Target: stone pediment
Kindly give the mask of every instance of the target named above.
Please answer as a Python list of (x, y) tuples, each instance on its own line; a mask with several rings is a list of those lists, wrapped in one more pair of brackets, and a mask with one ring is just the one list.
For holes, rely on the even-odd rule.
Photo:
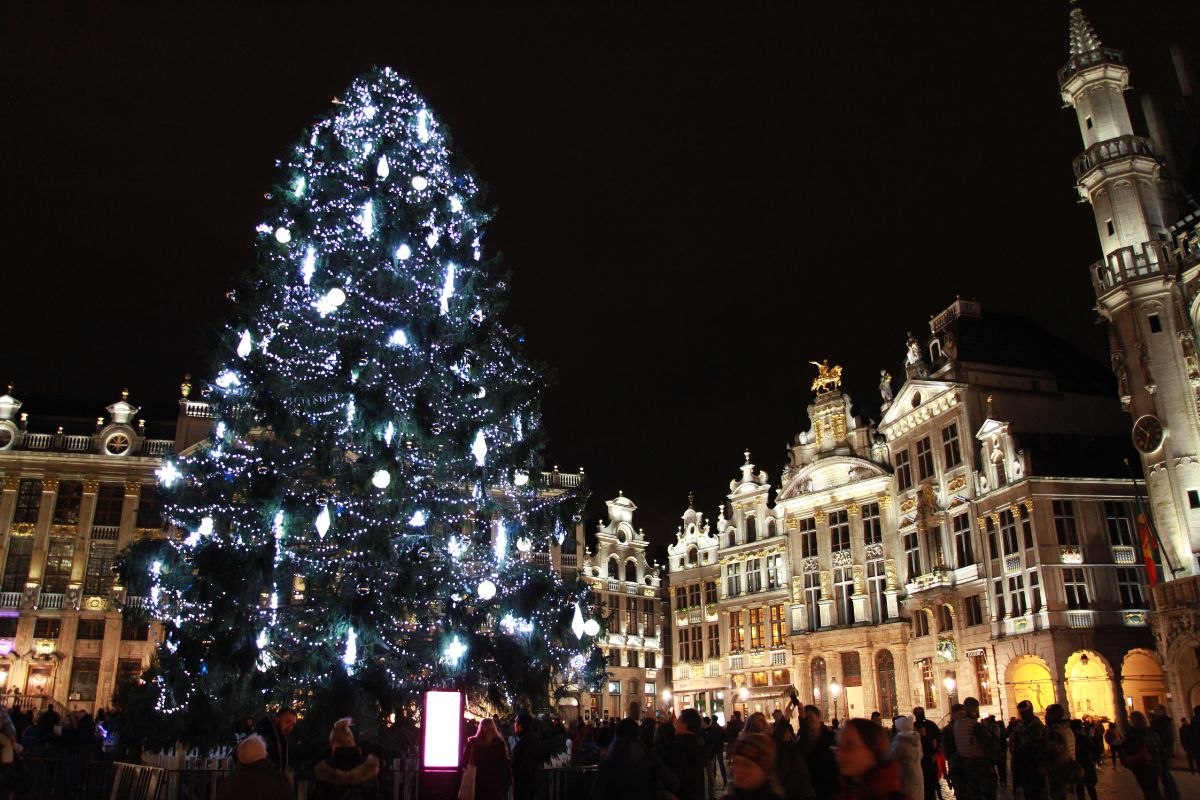
[(926, 379), (909, 379), (904, 385), (884, 413), (877, 429), (886, 434), (889, 441), (895, 438), (898, 434), (960, 402), (965, 384)]
[(829, 456), (818, 460), (798, 470), (776, 498), (777, 503), (800, 495), (842, 487), (850, 484), (885, 476), (890, 474), (878, 464), (862, 458), (851, 456)]

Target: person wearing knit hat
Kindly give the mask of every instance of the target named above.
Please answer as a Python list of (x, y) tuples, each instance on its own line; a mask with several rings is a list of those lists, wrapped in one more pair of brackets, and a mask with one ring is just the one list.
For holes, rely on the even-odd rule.
[(234, 771), (221, 782), (215, 800), (241, 800), (250, 796), (258, 800), (290, 800), (294, 797), (291, 782), (268, 760), (266, 741), (256, 733), (247, 736), (237, 745), (236, 752), (238, 764)]
[(758, 733), (744, 733), (731, 746), (731, 762), (732, 766), (731, 785), (725, 797), (740, 800), (782, 800), (783, 795), (773, 777), (773, 770), (777, 755), (776, 743), (767, 735)]

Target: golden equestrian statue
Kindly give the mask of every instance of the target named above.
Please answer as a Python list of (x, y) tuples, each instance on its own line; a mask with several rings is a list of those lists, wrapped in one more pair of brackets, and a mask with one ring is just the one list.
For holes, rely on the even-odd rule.
[(814, 378), (811, 387), (813, 391), (819, 394), (823, 394), (840, 388), (841, 384), (842, 366), (838, 365), (830, 366), (827, 358), (820, 363), (813, 361), (808, 362), (818, 368), (818, 376)]

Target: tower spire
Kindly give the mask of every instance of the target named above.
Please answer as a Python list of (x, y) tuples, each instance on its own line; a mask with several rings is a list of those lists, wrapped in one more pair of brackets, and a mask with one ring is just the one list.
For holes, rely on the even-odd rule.
[(1101, 42), (1081, 8), (1072, 1), (1073, 8), (1070, 13), (1069, 51), (1071, 56), (1078, 56), (1100, 49)]

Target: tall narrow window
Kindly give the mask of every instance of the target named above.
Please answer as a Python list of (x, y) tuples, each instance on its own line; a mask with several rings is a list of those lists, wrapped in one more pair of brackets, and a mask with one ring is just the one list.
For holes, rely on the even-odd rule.
[(783, 557), (781, 553), (775, 553), (766, 557), (767, 565), (767, 586), (768, 590), (778, 589), (785, 584), (786, 578), (783, 571)]
[(1016, 522), (1010, 509), (1006, 509), (1000, 512), (1000, 523), (1001, 539), (1003, 543), (1003, 551), (1006, 556), (1011, 555), (1018, 552), (1018, 542)]
[(141, 485), (136, 516), (136, 527), (148, 529), (161, 529), (163, 525), (161, 510), (161, 495), (157, 486)]
[(845, 509), (831, 512), (828, 517), (832, 553), (850, 549), (850, 530), (848, 513)]
[(52, 537), (49, 541), (45, 568), (42, 585), (42, 591), (51, 594), (64, 594), (70, 578), (75, 547), (74, 539), (65, 537)]
[(691, 656), (690, 660), (695, 663), (703, 662), (704, 658), (703, 649), (704, 651), (703, 629), (700, 627), (695, 627), (692, 632), (691, 652)]
[(773, 648), (779, 648), (786, 645), (787, 632), (785, 624), (784, 607), (782, 604), (771, 605), (769, 618), (770, 624), (770, 633), (771, 639), (770, 646)]
[(1043, 603), (1040, 584), (1040, 576), (1038, 570), (1034, 569), (1029, 571), (1029, 580), (1031, 600), (1031, 610), (1036, 612), (1041, 610)]
[[(1034, 538), (1032, 517), (1027, 506), (1022, 505), (1020, 509), (1020, 518), (1024, 547), (1026, 551), (1034, 550), (1036, 543)], [(1027, 559), (1028, 563), (1033, 563), (1032, 559)]]
[(761, 559), (749, 559), (746, 563), (746, 585), (747, 593), (756, 593), (762, 591), (762, 580)]
[(745, 542), (750, 543), (757, 541), (757, 531), (756, 516), (753, 514), (747, 514), (745, 518)]
[(835, 567), (833, 571), (834, 597), (839, 623), (844, 625), (853, 624), (855, 619), (852, 597), (853, 593), (853, 576), (851, 567)]
[(108, 596), (115, 581), (115, 576), (111, 570), (116, 556), (116, 543), (105, 541), (99, 542), (93, 541), (91, 545), (86, 568), (84, 587), (84, 594), (92, 596)]
[(944, 468), (948, 470), (958, 466), (962, 463), (962, 460), (957, 423), (953, 423), (942, 429), (942, 437), (944, 461)]
[(1112, 219), (1106, 219), (1106, 227), (1107, 235), (1111, 237), (1111, 236), (1115, 235), (1115, 228), (1114, 223)]
[(53, 520), (54, 524), (60, 524), (69, 525), (78, 523), (82, 496), (82, 483), (78, 481), (64, 481), (59, 482)]
[(992, 685), (985, 653), (981, 651), (970, 656), (976, 679), (978, 698), (981, 705), (988, 705), (992, 703)]
[(973, 549), (969, 514), (963, 513), (952, 518), (952, 527), (954, 538), (957, 568), (962, 568), (974, 564), (975, 560)]
[(741, 574), (741, 562), (730, 562), (727, 566), (727, 597), (736, 597), (742, 593)]
[(801, 549), (801, 554), (803, 558), (815, 558), (818, 554), (818, 545), (815, 519), (812, 517), (806, 517), (799, 520), (798, 526)]
[(885, 649), (879, 651), (876, 655), (876, 680), (878, 688), (878, 707), (885, 718), (894, 719), (898, 714), (898, 703), (896, 687), (894, 659), (890, 651)]
[(1090, 605), (1090, 600), (1084, 568), (1066, 568), (1062, 571), (1066, 604), (1069, 609), (1088, 609)]
[(866, 563), (866, 568), (871, 620), (877, 624), (887, 620), (886, 577), (885, 563), (883, 559), (874, 559)]
[(804, 596), (808, 626), (808, 630), (813, 631), (820, 629), (819, 601), (821, 596), (820, 578), (818, 571), (804, 573)]
[(914, 638), (917, 638), (929, 635), (930, 632), (928, 614), (922, 609), (918, 609), (912, 616), (912, 634)]
[(986, 518), (985, 525), (987, 537), (989, 554), (990, 560), (997, 560), (999, 556), (997, 541), (997, 536), (993, 518), (989, 516)]
[(693, 583), (688, 586), (688, 603), (689, 607), (699, 607), (701, 604), (700, 583)]
[(829, 706), (829, 687), (827, 681), (827, 668), (823, 657), (818, 656), (811, 659), (810, 666), (811, 684), (813, 688), (813, 703), (819, 707), (823, 718), (828, 718)]
[(1118, 586), (1118, 592), (1122, 609), (1138, 609), (1146, 607), (1142, 589), (1144, 581), (1144, 568), (1130, 567), (1118, 567), (1116, 570)]
[(643, 607), (645, 624), (644, 628), (646, 636), (657, 636), (657, 628), (656, 619), (657, 615), (656, 606), (656, 601), (652, 599), (645, 599)]
[(625, 630), (628, 635), (639, 635), (637, 622), (638, 612), (638, 598), (630, 596), (626, 598), (626, 609)]
[(1068, 500), (1056, 500), (1052, 500), (1052, 507), (1055, 527), (1058, 543), (1065, 546), (1079, 544), (1074, 508), (1072, 502)]
[(1114, 546), (1134, 546), (1134, 540), (1131, 521), (1132, 515), (1129, 503), (1121, 501), (1105, 501), (1104, 506), (1107, 527), (1109, 534), (1110, 544)]
[(1011, 607), (1013, 616), (1023, 616), (1028, 612), (1027, 599), (1024, 587), (1024, 579), (1022, 575), (1009, 576), (1008, 583), (1010, 607)]
[(1006, 609), (1005, 598), (1003, 590), (1003, 579), (996, 579), (993, 586), (994, 597), (997, 619), (1002, 619), (1006, 617)]
[(40, 479), (22, 479), (19, 483), (13, 520), (13, 524), (34, 524), (38, 521), (42, 491), (42, 483)]
[(631, 583), (637, 583), (637, 566), (635, 561), (631, 559), (626, 562), (625, 567), (625, 581)]
[(905, 449), (896, 451), (894, 459), (895, 465), (895, 472), (898, 491), (906, 491), (912, 487), (912, 470), (909, 452)]
[(944, 603), (937, 605), (936, 610), (937, 624), (939, 633), (952, 632), (954, 627), (952, 610), (949, 605)]
[(688, 627), (678, 628), (679, 661), (683, 663), (687, 662), (689, 657), (690, 651), (691, 631)]
[(675, 587), (675, 607), (677, 611), (687, 609), (687, 595), (686, 586), (680, 585)]
[(705, 605), (715, 605), (718, 601), (717, 581), (706, 581), (704, 590), (705, 596)]
[(983, 624), (983, 614), (981, 597), (978, 593), (965, 598), (964, 605), (966, 612), (966, 622), (967, 626), (977, 626)]
[(720, 628), (719, 624), (711, 624), (707, 626), (708, 638), (708, 657), (712, 660), (720, 657)]
[(922, 574), (918, 532), (914, 529), (906, 531), (903, 535), (903, 544), (905, 552), (907, 573), (907, 582), (913, 582), (918, 576)]
[(100, 485), (97, 493), (95, 513), (93, 519), (93, 525), (98, 526), (116, 527), (120, 525), (122, 511), (124, 500), (124, 487), (120, 484), (105, 483)]
[(752, 650), (760, 650), (765, 647), (764, 628), (764, 620), (763, 609), (760, 607), (749, 609), (748, 613), (749, 619), (749, 632), (750, 646)]
[(923, 694), (923, 703), (926, 708), (933, 708), (937, 706), (937, 697), (935, 673), (931, 659), (926, 658), (918, 661), (917, 665), (921, 678)]
[(1149, 328), (1152, 333), (1158, 333), (1162, 332), (1162, 326), (1160, 318), (1158, 314), (1148, 314), (1148, 320)]
[(9, 592), (22, 592), (29, 575), (34, 539), (32, 535), (10, 536), (6, 562), (0, 591)]
[(86, 659), (77, 657), (73, 660), (72, 673), (69, 696), (74, 700), (89, 702), (96, 699), (100, 663), (99, 659)]
[(871, 503), (861, 507), (863, 528), (864, 544), (877, 544), (882, 542), (882, 531), (880, 507), (878, 503)]
[(743, 652), (744, 648), (744, 631), (743, 627), (744, 611), (734, 611), (729, 613), (730, 652), (734, 654)]
[(918, 471), (918, 480), (925, 481), (934, 475), (934, 466), (932, 452), (932, 445), (930, 437), (924, 437), (916, 442), (916, 456)]

